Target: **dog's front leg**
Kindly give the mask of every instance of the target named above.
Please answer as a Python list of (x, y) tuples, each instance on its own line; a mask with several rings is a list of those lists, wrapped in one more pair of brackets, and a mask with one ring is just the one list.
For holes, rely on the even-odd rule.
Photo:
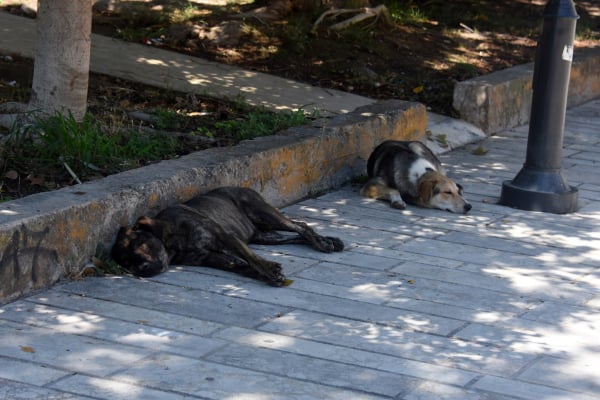
[[(321, 236), (306, 224), (302, 222), (293, 221), (286, 217), (276, 209), (270, 206), (265, 204), (265, 206), (256, 208), (252, 210), (252, 221), (261, 232), (255, 235), (251, 240), (255, 243), (260, 243), (261, 239), (266, 244), (270, 239), (272, 244), (299, 243), (308, 244), (320, 251), (327, 252), (341, 251), (345, 248), (343, 243), (339, 238)], [(284, 239), (278, 239), (275, 233), (268, 232), (279, 231), (295, 232), (299, 234), (301, 238), (295, 237)]]
[(209, 252), (203, 259), (201, 263), (204, 267), (205, 266), (231, 272), (255, 279), (265, 280), (265, 277), (261, 274), (245, 260), (230, 254), (219, 252)]
[(390, 205), (394, 208), (402, 210), (406, 209), (406, 203), (398, 191), (391, 188), (388, 194), (388, 198), (390, 202)]
[(272, 286), (285, 286), (290, 283), (282, 273), (281, 264), (267, 260), (259, 256), (255, 253), (242, 241), (236, 237), (230, 237), (225, 246), (226, 249), (246, 261), (251, 268), (264, 280)]

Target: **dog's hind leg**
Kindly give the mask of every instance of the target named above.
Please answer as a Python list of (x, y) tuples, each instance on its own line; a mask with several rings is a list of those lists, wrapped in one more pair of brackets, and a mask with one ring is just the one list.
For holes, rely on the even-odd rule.
[(386, 184), (383, 178), (379, 177), (374, 177), (367, 181), (361, 189), (360, 194), (365, 197), (381, 200), (389, 201), (392, 207), (399, 209), (406, 209), (406, 204), (398, 190), (390, 187)]
[(273, 245), (296, 244), (311, 244), (308, 240), (300, 235), (284, 235), (276, 231), (257, 231), (251, 239), (250, 243), (266, 245)]
[[(287, 242), (278, 241), (269, 244), (277, 244), (292, 243), (307, 244), (322, 252), (333, 252), (342, 251), (344, 247), (343, 243), (339, 238), (322, 236), (317, 233), (305, 223), (297, 221), (293, 221), (286, 217), (279, 211), (275, 208), (268, 205), (264, 207), (255, 207), (248, 214), (254, 224), (261, 232), (263, 236), (263, 240), (267, 238), (265, 232), (278, 231), (297, 232), (301, 238), (295, 237), (289, 238)], [(271, 235), (271, 240), (275, 237)]]

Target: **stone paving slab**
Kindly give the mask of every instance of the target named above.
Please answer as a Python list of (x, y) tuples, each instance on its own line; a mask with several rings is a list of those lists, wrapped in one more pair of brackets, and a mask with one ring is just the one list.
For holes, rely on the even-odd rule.
[(254, 246), (260, 255), (281, 262), (294, 283), (287, 288), (273, 288), (253, 280), (221, 271), (187, 266), (175, 267), (151, 280), (120, 276), (70, 281), (0, 307), (0, 399), (247, 399), (530, 400), (588, 400), (600, 398), (598, 333), (600, 326), (600, 186), (588, 170), (600, 162), (600, 137), (595, 120), (600, 121), (600, 99), (569, 112), (565, 140), (565, 174), (581, 192), (579, 211), (563, 215), (518, 211), (497, 204), (502, 181), (515, 175), (521, 166), (526, 142), (526, 126), (483, 140), (486, 155), (473, 155), (475, 144), (455, 149), (442, 157), (451, 175), (461, 182), (475, 208), (467, 216), (411, 207), (401, 212), (384, 203), (361, 198), (354, 185), (282, 208), (287, 215), (304, 220), (323, 233), (343, 237), (348, 247), (343, 253), (323, 254), (301, 246)]

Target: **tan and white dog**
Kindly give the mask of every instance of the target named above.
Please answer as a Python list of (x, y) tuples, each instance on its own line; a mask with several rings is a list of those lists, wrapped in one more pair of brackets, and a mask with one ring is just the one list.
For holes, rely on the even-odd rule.
[(367, 169), (369, 179), (361, 190), (361, 195), (366, 197), (389, 201), (392, 207), (400, 209), (406, 209), (406, 202), (427, 208), (434, 208), (456, 213), (467, 213), (473, 207), (463, 198), (462, 187), (446, 176), (441, 163), (431, 150), (422, 143), (417, 141), (385, 141), (375, 148), (368, 160)]

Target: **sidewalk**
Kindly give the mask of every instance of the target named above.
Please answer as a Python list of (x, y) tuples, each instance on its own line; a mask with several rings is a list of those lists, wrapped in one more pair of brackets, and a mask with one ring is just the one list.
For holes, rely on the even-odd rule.
[[(289, 80), (210, 61), (141, 44), (127, 42), (99, 35), (93, 33), (90, 66), (91, 71), (155, 86), (168, 88), (176, 91), (191, 92), (233, 99), (241, 97), (250, 104), (276, 110), (304, 108), (306, 111), (317, 110), (324, 113), (347, 113), (358, 107), (374, 103), (372, 99), (335, 90), (319, 88)], [(0, 52), (19, 54), (33, 59), (35, 40), (35, 20), (0, 12)]]
[(126, 277), (94, 278), (64, 283), (30, 297), (0, 307), (0, 398), (23, 399), (74, 398), (115, 399), (302, 399), (505, 400), (588, 400), (600, 398), (599, 344), (600, 314), (600, 176), (596, 172), (600, 158), (600, 99), (569, 111), (565, 135), (564, 163), (566, 180), (579, 188), (581, 209), (575, 214), (560, 215), (525, 212), (496, 205), (502, 181), (513, 178), (524, 161), (527, 126), (486, 139), (481, 145), (489, 152), (481, 157), (472, 153), (474, 146), (453, 150), (442, 157), (451, 175), (463, 184), (474, 209), (466, 216), (410, 207), (405, 212), (392, 209), (386, 204), (361, 198), (354, 185), (283, 209), (288, 215), (310, 221), (319, 231), (345, 239), (347, 251), (325, 255), (300, 246), (263, 247), (260, 254), (283, 263), (286, 274), (296, 281), (287, 288), (276, 288), (216, 270), (187, 267), (175, 268), (155, 278), (144, 280)]

